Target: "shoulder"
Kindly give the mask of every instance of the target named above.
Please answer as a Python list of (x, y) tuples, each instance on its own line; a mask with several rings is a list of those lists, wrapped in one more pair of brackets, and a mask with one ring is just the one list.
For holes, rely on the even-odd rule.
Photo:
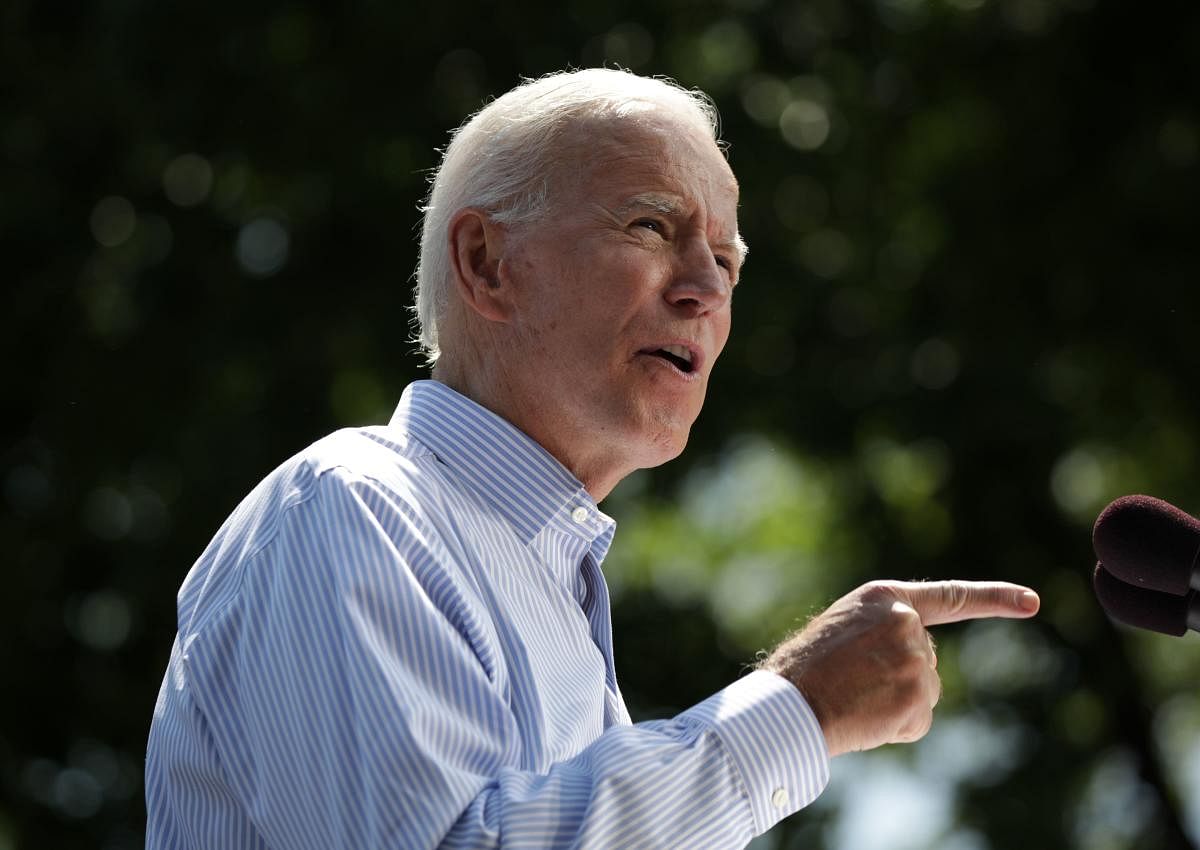
[(301, 506), (312, 500), (320, 488), (345, 486), (355, 481), (375, 481), (384, 487), (401, 491), (412, 489), (426, 479), (438, 479), (436, 456), (425, 447), (402, 434), (380, 426), (343, 429), (332, 433), (301, 450), (275, 468), (247, 496), (238, 510), (248, 505), (267, 503), (285, 510)]
[[(423, 518), (441, 504), (448, 481), (436, 457), (427, 447), (386, 426), (340, 430), (314, 443), (287, 461), (259, 486), (267, 488), (266, 501), (278, 508), (280, 520), (287, 519), (300, 523), (332, 512), (345, 521), (347, 513), (368, 513), (378, 521), (385, 520), (390, 529), (423, 525)], [(341, 530), (336, 524), (328, 530), (336, 534)], [(277, 522), (270, 532), (280, 531)]]
[(429, 449), (403, 432), (383, 426), (340, 429), (315, 442), (289, 460), (281, 468), (291, 467), (292, 474), (298, 482), (314, 481), (333, 472), (335, 477), (350, 478), (379, 479), (383, 483), (403, 487), (407, 481), (429, 476), (437, 459)]
[(371, 538), (364, 532), (382, 532), (388, 548), (403, 556), (439, 547), (427, 518), (439, 513), (445, 479), (435, 456), (425, 447), (386, 427), (371, 427), (339, 430), (298, 452), (267, 475), (233, 510), (194, 566), (180, 590), (180, 612), (185, 620), (204, 595), (219, 608), (236, 597), (249, 564), (263, 568), (280, 559), (293, 569), (322, 551), (348, 553)]

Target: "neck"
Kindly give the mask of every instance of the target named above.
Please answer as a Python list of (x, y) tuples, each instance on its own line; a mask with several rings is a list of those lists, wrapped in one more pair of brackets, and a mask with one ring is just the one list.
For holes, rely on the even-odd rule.
[(579, 480), (597, 504), (610, 493), (620, 481), (638, 467), (629, 465), (629, 459), (614, 452), (604, 450), (605, 440), (597, 440), (594, 428), (581, 435), (567, 416), (548, 415), (533, 417), (528, 413), (538, 409), (534, 399), (526, 399), (501, 376), (495, 376), (485, 369), (461, 368), (443, 355), (434, 366), (432, 378), (501, 417), (539, 444)]

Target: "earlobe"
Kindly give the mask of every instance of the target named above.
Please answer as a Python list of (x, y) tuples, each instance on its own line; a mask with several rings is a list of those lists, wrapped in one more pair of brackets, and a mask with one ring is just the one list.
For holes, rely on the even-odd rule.
[(448, 235), (452, 276), (455, 287), (466, 306), (488, 321), (507, 322), (511, 312), (510, 293), (502, 272), (506, 235), (504, 227), (493, 220), (486, 211), (474, 207), (461, 210), (451, 219)]

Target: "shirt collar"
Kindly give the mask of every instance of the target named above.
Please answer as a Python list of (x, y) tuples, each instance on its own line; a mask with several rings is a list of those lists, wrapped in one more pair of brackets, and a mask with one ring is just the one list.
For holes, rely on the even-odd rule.
[(404, 430), (429, 448), (469, 489), (486, 499), (509, 524), (526, 545), (549, 523), (589, 541), (589, 550), (600, 563), (612, 542), (615, 522), (600, 511), (581, 483), (556, 459), (530, 437), (499, 416), (434, 379), (411, 383), (404, 391), (388, 427)]

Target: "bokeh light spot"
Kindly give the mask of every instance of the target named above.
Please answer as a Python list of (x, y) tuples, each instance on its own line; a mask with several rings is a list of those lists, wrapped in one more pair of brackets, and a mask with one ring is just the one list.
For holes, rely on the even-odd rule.
[(82, 769), (68, 768), (60, 772), (54, 782), (52, 792), (54, 804), (67, 817), (75, 819), (84, 819), (94, 816), (99, 810), (103, 801), (102, 790), (95, 778)]
[(1089, 848), (1134, 847), (1133, 839), (1140, 835), (1149, 819), (1154, 816), (1157, 807), (1155, 793), (1140, 777), (1136, 759), (1129, 753), (1122, 750), (1114, 750), (1100, 761), (1099, 765), (1091, 773), (1078, 805), (1072, 813), (1076, 846)]
[(1054, 709), (1055, 732), (1083, 750), (1093, 748), (1104, 731), (1107, 714), (1104, 704), (1094, 692), (1086, 689), (1077, 689), (1065, 697)]
[(41, 803), (48, 805), (52, 804), (54, 783), (59, 771), (57, 764), (46, 758), (36, 758), (29, 761), (22, 770), (21, 781), (27, 794), (33, 799)]
[(178, 206), (186, 208), (199, 205), (208, 197), (213, 187), (214, 175), (212, 167), (206, 159), (194, 153), (188, 153), (175, 158), (165, 167), (162, 178), (164, 191), (168, 199)]
[(707, 28), (699, 40), (698, 46), (701, 72), (708, 78), (708, 85), (718, 87), (754, 66), (757, 59), (757, 44), (743, 24), (733, 18), (713, 23)]
[(927, 850), (950, 825), (953, 812), (950, 787), (932, 778), (917, 779), (908, 766), (893, 757), (873, 756), (839, 763), (827, 793), (840, 804), (830, 846), (858, 850)]
[(1051, 473), (1051, 491), (1056, 502), (1066, 513), (1087, 516), (1102, 500), (1106, 485), (1106, 479), (1104, 469), (1100, 461), (1093, 452), (1085, 448), (1076, 448), (1067, 453), (1056, 462)]
[(756, 122), (765, 127), (777, 126), (781, 116), (790, 99), (789, 87), (784, 82), (773, 76), (762, 74), (756, 74), (747, 78), (742, 87), (741, 100), (744, 110)]
[(948, 342), (939, 338), (932, 338), (920, 344), (913, 353), (911, 360), (911, 374), (915, 383), (927, 389), (936, 390), (944, 389), (952, 384), (959, 374), (960, 362), (957, 350)]
[(248, 222), (240, 229), (235, 246), (236, 258), (245, 272), (253, 277), (264, 278), (279, 272), (287, 262), (290, 248), (290, 237), (288, 231), (280, 221), (270, 217), (259, 217)]
[(117, 541), (129, 533), (133, 523), (133, 511), (129, 499), (120, 491), (113, 487), (106, 486), (95, 489), (87, 498), (84, 504), (83, 517), (85, 526), (98, 538), (108, 541)]
[(85, 596), (80, 603), (75, 616), (75, 630), (79, 639), (89, 647), (98, 651), (112, 651), (123, 645), (129, 635), (131, 626), (131, 612), (128, 604), (123, 596), (112, 590), (101, 590)]
[(128, 199), (118, 196), (109, 196), (100, 200), (93, 209), (89, 221), (92, 234), (99, 245), (106, 247), (116, 247), (127, 241), (135, 232), (137, 221), (135, 209)]
[(928, 0), (876, 0), (876, 6), (879, 18), (888, 28), (901, 32), (908, 32), (919, 28), (925, 21), (928, 16)]
[(917, 751), (918, 765), (922, 775), (934, 776), (956, 784), (966, 782), (983, 785), (998, 784), (1019, 765), (1028, 747), (1025, 730), (1018, 724), (1001, 716), (990, 716), (979, 711), (937, 719), (927, 737), (919, 743)]
[(1004, 20), (1012, 29), (1027, 35), (1039, 35), (1045, 32), (1053, 22), (1055, 15), (1055, 10), (1047, 0), (1007, 0), (1002, 7)]
[(232, 213), (239, 205), (246, 194), (252, 178), (252, 173), (249, 165), (239, 159), (225, 163), (218, 171), (212, 191), (212, 203), (220, 211), (226, 213)]
[(804, 151), (812, 151), (821, 147), (828, 139), (831, 125), (827, 109), (817, 101), (804, 98), (793, 99), (783, 110), (779, 119), (779, 129), (785, 141), (794, 148)]
[(890, 439), (881, 438), (867, 441), (862, 452), (863, 465), (880, 496), (889, 503), (898, 506), (909, 506), (928, 500), (940, 489), (949, 478), (952, 468), (949, 450), (939, 440), (927, 439), (903, 445)]
[(170, 527), (170, 517), (167, 507), (158, 493), (150, 487), (134, 484), (129, 490), (128, 496), (133, 513), (133, 523), (130, 537), (140, 542), (153, 542), (163, 539)]
[(117, 271), (101, 261), (94, 261), (85, 266), (85, 276), (89, 278), (80, 289), (79, 294), (90, 328), (97, 336), (110, 341), (118, 340), (136, 328), (140, 321), (139, 314), (126, 282)]
[(633, 21), (626, 21), (614, 27), (603, 37), (603, 49), (606, 58), (623, 66), (635, 70), (643, 66), (653, 58), (655, 45), (653, 37), (645, 27)]
[(1059, 652), (1044, 639), (1039, 632), (1016, 620), (995, 619), (972, 621), (965, 628), (961, 641), (959, 667), (970, 689), (977, 694), (992, 694), (1006, 696), (1023, 690), (1037, 687), (1055, 679), (1059, 675), (1063, 665)]
[(91, 739), (80, 739), (73, 744), (68, 755), (68, 761), (71, 765), (87, 772), (92, 776), (106, 793), (117, 784), (120, 778), (120, 765), (116, 754), (107, 744)]
[(1170, 118), (1162, 124), (1158, 136), (1158, 144), (1159, 150), (1165, 161), (1175, 167), (1183, 168), (1195, 164), (1200, 150), (1200, 136), (1194, 123), (1183, 118)]
[(821, 278), (830, 279), (838, 278), (848, 270), (854, 258), (854, 246), (849, 237), (840, 231), (832, 228), (822, 228), (805, 236), (799, 243), (799, 256), (802, 263), (809, 271)]

